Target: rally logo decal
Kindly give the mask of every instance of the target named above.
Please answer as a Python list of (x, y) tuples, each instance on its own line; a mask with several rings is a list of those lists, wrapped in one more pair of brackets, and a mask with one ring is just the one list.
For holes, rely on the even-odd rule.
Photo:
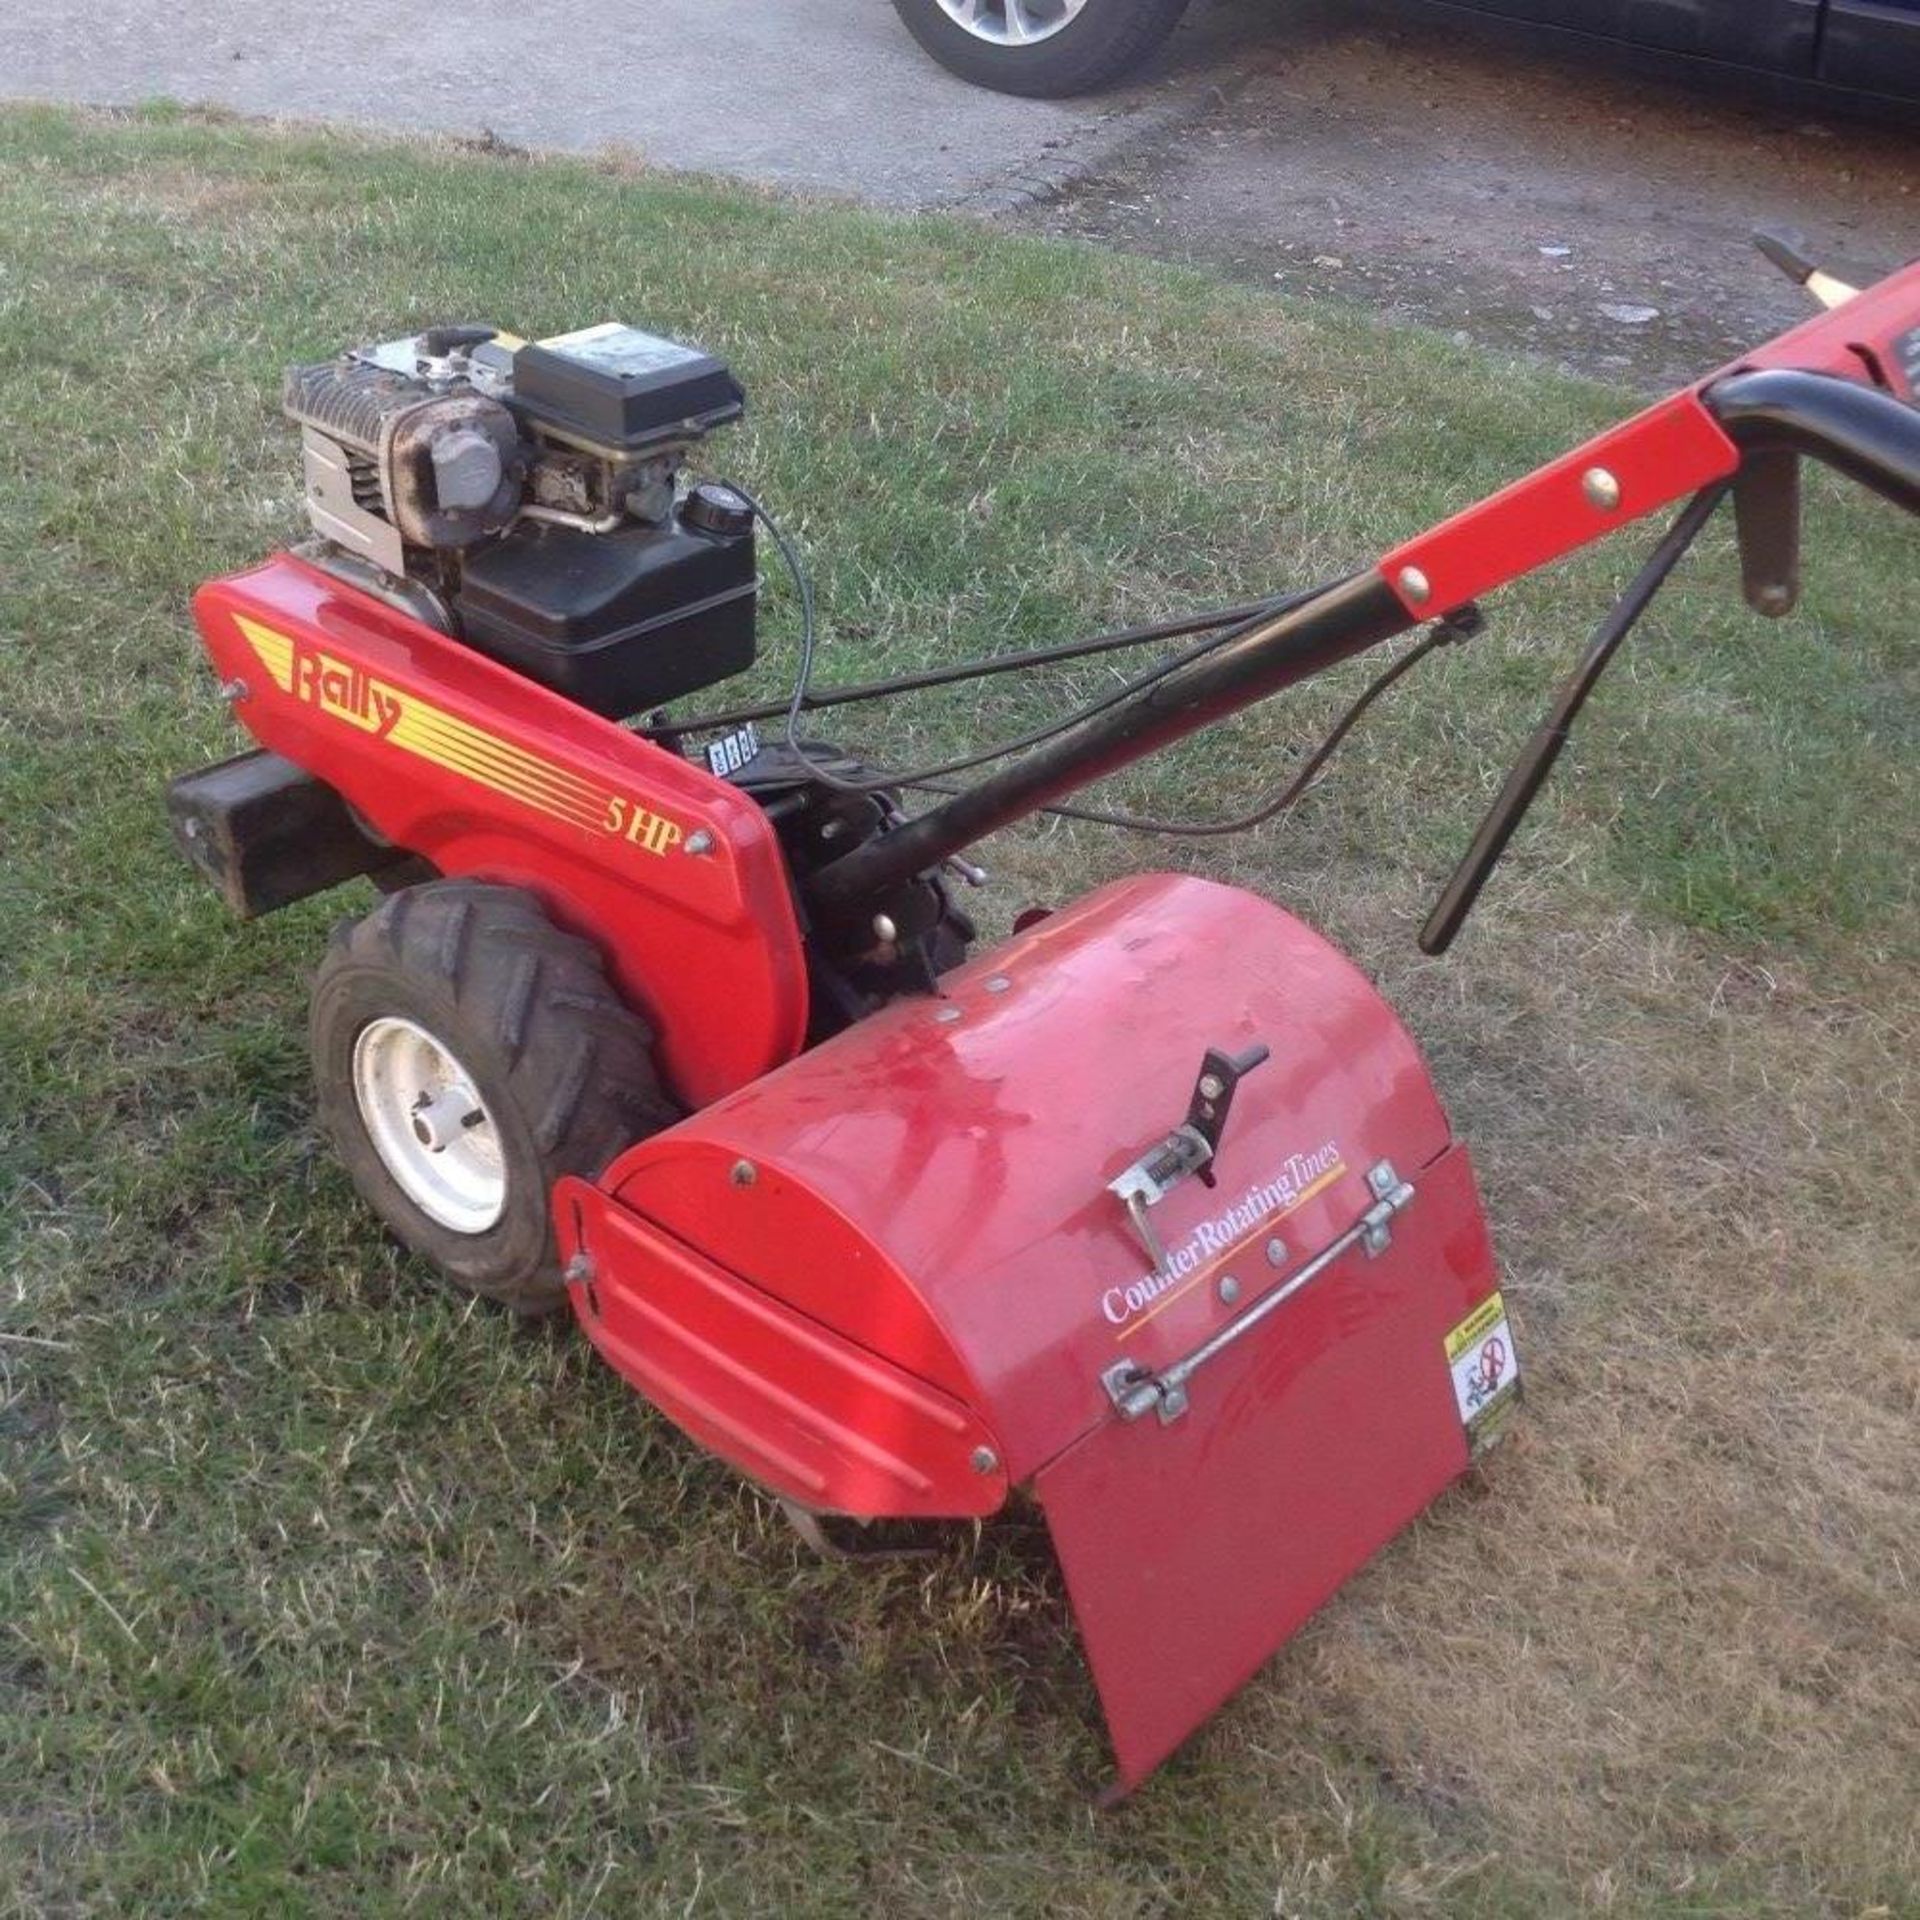
[(592, 832), (613, 835), (662, 856), (683, 840), (684, 828), (638, 801), (509, 742), (318, 647), (236, 613), (238, 628), (280, 691), (371, 737), (550, 817)]

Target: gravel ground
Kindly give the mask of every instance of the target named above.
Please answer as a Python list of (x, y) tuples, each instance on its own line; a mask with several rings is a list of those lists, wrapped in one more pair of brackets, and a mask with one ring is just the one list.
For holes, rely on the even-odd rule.
[(1763, 222), (1799, 228), (1842, 273), (1872, 279), (1920, 253), (1920, 139), (1895, 125), (1837, 118), (1816, 101), (1769, 101), (1735, 85), (1709, 91), (1571, 48), (1470, 31), (1409, 7), (1295, 2), (1280, 19), (1259, 6), (1222, 9), (1245, 33), (1182, 124), (1142, 136), (1014, 216), (1024, 224), (1214, 268), (1287, 291), (1329, 293), (1584, 372), (1661, 386), (1679, 382), (1806, 316), (1807, 298), (1750, 252), (1748, 234)]

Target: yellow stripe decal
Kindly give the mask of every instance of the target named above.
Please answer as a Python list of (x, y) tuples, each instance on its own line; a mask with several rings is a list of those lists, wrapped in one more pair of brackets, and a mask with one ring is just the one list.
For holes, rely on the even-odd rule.
[(396, 743), (430, 763), (548, 815), (585, 827), (598, 827), (604, 808), (597, 811), (589, 806), (559, 802), (541, 788), (514, 775), (500, 773), (458, 751), (419, 746), (396, 736)]
[(242, 615), (235, 615), (236, 621), (242, 633), (281, 691), (291, 692), (293, 684), (292, 664), (295, 644), (291, 638)]
[(516, 776), (555, 797), (603, 808), (608, 791), (558, 769), (545, 760), (517, 749), (478, 729), (411, 701), (394, 730), (393, 738), (431, 758), (436, 750), (461, 755), (504, 776)]
[(664, 854), (684, 839), (685, 828), (647, 805), (502, 738), (327, 651), (236, 612), (238, 630), (279, 690), (337, 721), (413, 757), (551, 817), (587, 831), (617, 836), (651, 854)]

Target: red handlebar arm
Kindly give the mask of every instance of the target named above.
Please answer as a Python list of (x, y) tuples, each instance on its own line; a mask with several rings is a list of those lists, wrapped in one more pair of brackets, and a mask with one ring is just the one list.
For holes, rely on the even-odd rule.
[(1825, 460), (1900, 504), (1911, 504), (1912, 441), (1920, 422), (1914, 378), (1920, 373), (1920, 261), (1872, 287), (1390, 552), (1379, 565), (1382, 578), (1416, 619), (1462, 605), (1736, 473), (1748, 452), (1791, 448)]

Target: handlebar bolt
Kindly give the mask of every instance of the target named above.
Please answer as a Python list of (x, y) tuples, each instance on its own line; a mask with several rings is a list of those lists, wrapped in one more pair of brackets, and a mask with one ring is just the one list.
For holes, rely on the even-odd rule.
[(1618, 478), (1610, 471), (1600, 466), (1588, 470), (1583, 477), (1583, 490), (1588, 503), (1598, 511), (1608, 513), (1618, 511), (1622, 500), (1622, 490)]

